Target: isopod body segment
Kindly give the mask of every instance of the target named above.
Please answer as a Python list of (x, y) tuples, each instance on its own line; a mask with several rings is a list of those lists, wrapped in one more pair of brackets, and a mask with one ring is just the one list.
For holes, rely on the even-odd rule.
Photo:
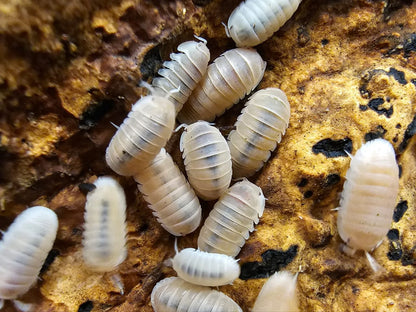
[(338, 230), (340, 236), (352, 253), (356, 250), (360, 250), (369, 251), (373, 250), (386, 235), (390, 227), (398, 193), (399, 185), (399, 171), (393, 147), (389, 142), (383, 139), (378, 139), (368, 142), (361, 146), (353, 157), (346, 175), (346, 179), (341, 196), (337, 222)]
[(84, 220), (85, 218), (83, 237), (83, 257), (84, 261), (89, 268), (95, 271), (102, 272), (112, 271), (126, 258), (127, 252), (125, 245), (126, 243), (126, 203), (124, 191), (117, 181), (110, 177), (100, 177), (93, 184), (97, 187), (88, 193), (85, 207)]
[(205, 200), (212, 200), (216, 199), (229, 187), (232, 176), (232, 165), (229, 147), (225, 139), (217, 128), (204, 121), (199, 121), (185, 127), (180, 140), (180, 149), (183, 154), (185, 168), (187, 173), (188, 179), (190, 183), (199, 197)]
[(41, 268), (46, 258), (54, 243), (58, 227), (58, 219), (55, 213), (48, 208), (41, 206), (36, 206), (27, 209), (19, 215), (4, 234), (2, 241), (0, 243), (0, 299), (14, 299), (27, 292), (36, 281)]
[(274, 273), (271, 277), (270, 276), (263, 286), (257, 298), (253, 307), (252, 312), (298, 312), (299, 310), (296, 286), (297, 278), (297, 274), (293, 276), (290, 272), (284, 271)]
[(216, 312), (242, 312), (242, 309), (230, 298), (224, 294), (218, 291), (210, 289), (209, 287), (196, 285), (187, 282), (177, 277), (170, 277), (162, 280), (156, 284), (152, 291), (151, 298), (151, 303), (155, 312), (201, 312), (205, 311)]
[(249, 177), (259, 170), (269, 158), (272, 152), (276, 147), (277, 143), (280, 143), (281, 139), (284, 134), (289, 123), (290, 113), (290, 105), (285, 94), (282, 90), (275, 88), (267, 88), (258, 91), (252, 95), (242, 111), (235, 124), (236, 129), (231, 131), (228, 137), (228, 142), (230, 149), (233, 165), (233, 178), (245, 177)]
[(189, 124), (201, 120), (212, 121), (218, 116), (253, 90), (258, 85), (262, 78), (265, 70), (266, 64), (258, 53), (254, 49), (236, 48), (225, 52), (217, 58), (208, 67), (207, 73), (192, 93), (187, 102), (179, 113), (177, 117), (180, 122)]
[(272, 36), (274, 32), (275, 32), (287, 22), (295, 12), (300, 4), (301, 0), (245, 0), (236, 7), (229, 17), (227, 27), (229, 35), (234, 41), (238, 47), (250, 47), (255, 46), (263, 42)]
[(193, 190), (182, 173), (174, 162), (171, 156), (170, 156), (163, 147), (150, 165), (133, 178), (139, 183), (138, 187), (140, 192), (144, 194), (144, 198), (150, 205), (149, 207), (154, 211), (153, 213), (161, 224), (163, 228), (173, 235), (180, 236), (188, 234), (194, 231), (199, 225), (201, 220), (202, 210), (198, 199)]
[(198, 239), (198, 248), (204, 251), (225, 254), (234, 257), (239, 253), (246, 240), (249, 238), (249, 232), (254, 231), (254, 224), (257, 224), (264, 211), (265, 203), (265, 199), (261, 189), (257, 186), (246, 179), (236, 183), (227, 190), (219, 199), (213, 208), (200, 231)]
[(175, 122), (175, 109), (173, 103), (164, 97), (153, 95), (142, 97), (142, 98), (134, 104), (130, 112), (121, 125), (111, 140), (106, 152), (106, 161), (109, 167), (118, 174), (126, 176), (132, 176), (148, 165), (164, 146), (172, 134)]
[(183, 105), (187, 100), (193, 90), (202, 78), (206, 72), (210, 57), (210, 53), (204, 41), (200, 42), (188, 41), (180, 44), (177, 49), (178, 49), (179, 53), (173, 53), (170, 55), (171, 61), (167, 61), (163, 63), (163, 68), (158, 71), (158, 72), (161, 77), (154, 78), (152, 84), (157, 95), (166, 96), (175, 104), (176, 113), (179, 112)]
[(186, 281), (196, 285), (211, 286), (218, 286), (230, 284), (240, 275), (240, 267), (235, 259), (227, 255), (215, 253), (210, 253), (190, 248), (186, 248), (176, 254), (172, 261), (173, 267), (179, 277)]

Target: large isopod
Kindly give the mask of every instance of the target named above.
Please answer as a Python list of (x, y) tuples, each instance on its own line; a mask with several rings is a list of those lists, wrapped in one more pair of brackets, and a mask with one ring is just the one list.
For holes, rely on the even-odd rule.
[[(350, 167), (347, 172), (343, 190), (341, 196), (337, 222), (339, 235), (346, 244), (344, 251), (351, 255), (357, 250), (364, 250), (370, 263), (374, 263), (370, 260), (368, 253), (377, 247), (380, 242), (384, 239), (390, 227), (398, 193), (399, 185), (399, 171), (395, 156), (395, 152), (392, 145), (387, 141), (383, 139), (377, 139), (366, 143), (359, 149), (351, 160)], [(372, 265), (373, 269), (377, 268)]]
[(127, 254), (126, 245), (126, 203), (124, 191), (117, 181), (110, 177), (100, 177), (94, 183), (95, 188), (88, 193), (85, 208), (84, 218), (85, 218), (83, 238), (83, 258), (88, 267), (95, 271), (102, 272), (106, 272), (114, 270), (119, 264), (125, 260)]
[(246, 240), (249, 238), (249, 232), (254, 231), (254, 224), (259, 223), (259, 217), (262, 216), (265, 205), (265, 198), (260, 188), (246, 179), (245, 179), (230, 187), (219, 199), (210, 213), (201, 230), (198, 239), (198, 248), (204, 251), (225, 254), (234, 257), (239, 253)]
[(134, 104), (130, 112), (121, 125), (111, 140), (106, 152), (106, 161), (109, 167), (118, 174), (126, 176), (132, 176), (148, 165), (164, 146), (172, 134), (175, 122), (175, 109), (173, 103), (164, 97), (153, 95), (142, 97), (142, 98)]
[(184, 123), (190, 124), (199, 120), (213, 121), (215, 117), (223, 114), (225, 110), (229, 108), (249, 93), (258, 85), (262, 78), (265, 70), (266, 64), (258, 53), (252, 49), (237, 48), (227, 51), (217, 58), (208, 67), (207, 73), (191, 95), (178, 115), (178, 120)]
[(233, 258), (224, 254), (210, 253), (190, 248), (186, 248), (176, 254), (172, 261), (172, 265), (178, 276), (184, 280), (193, 284), (207, 286), (218, 286), (230, 284), (240, 276), (240, 267), (237, 261)]
[(193, 190), (182, 173), (174, 162), (171, 156), (170, 156), (163, 147), (162, 149), (149, 166), (134, 177), (135, 181), (139, 183), (138, 188), (144, 195), (144, 199), (150, 204), (150, 208), (154, 211), (153, 213), (161, 224), (163, 228), (173, 235), (180, 236), (188, 234), (194, 231), (200, 225), (202, 210), (199, 201)]
[(295, 12), (300, 4), (301, 0), (246, 0), (238, 5), (231, 14), (228, 21), (227, 30), (228, 35), (234, 40), (237, 46), (242, 47), (250, 47), (255, 46), (263, 42), (272, 36), (274, 32), (275, 32), (287, 22)]
[(155, 94), (159, 94), (162, 96), (167, 96), (175, 105), (176, 112), (180, 111), (183, 105), (187, 100), (193, 90), (206, 72), (210, 56), (210, 52), (206, 45), (206, 41), (205, 40), (201, 42), (189, 41), (181, 43), (177, 48), (180, 53), (173, 53), (170, 55), (171, 61), (167, 61), (163, 63), (164, 68), (160, 69), (158, 72), (161, 77), (154, 78), (152, 84), (154, 88)]
[(3, 299), (14, 299), (27, 292), (33, 284), (35, 284), (42, 266), (48, 255), (54, 243), (58, 227), (58, 219), (55, 213), (51, 210), (42, 206), (36, 206), (27, 209), (20, 214), (10, 226), (0, 242), (0, 307)]
[(289, 272), (285, 271), (281, 271), (273, 274), (264, 284), (256, 300), (253, 308), (250, 312), (298, 312), (299, 310), (296, 286), (297, 278), (297, 274), (293, 275)]
[(180, 149), (183, 153), (184, 163), (188, 178), (190, 183), (199, 197), (205, 200), (212, 200), (216, 199), (229, 187), (232, 176), (232, 165), (229, 147), (225, 139), (217, 128), (204, 121), (199, 121), (190, 125), (186, 126), (180, 140)]
[(236, 129), (231, 131), (228, 137), (228, 142), (233, 164), (233, 178), (245, 177), (249, 177), (259, 170), (269, 158), (276, 146), (281, 140), (288, 126), (290, 114), (290, 105), (285, 94), (282, 90), (275, 88), (267, 88), (258, 91), (250, 97), (237, 121), (235, 125)]
[(215, 312), (242, 312), (242, 309), (230, 298), (224, 294), (218, 291), (210, 289), (209, 287), (196, 285), (187, 282), (177, 277), (170, 277), (162, 280), (156, 284), (151, 293), (151, 303), (155, 312), (202, 312), (206, 311)]

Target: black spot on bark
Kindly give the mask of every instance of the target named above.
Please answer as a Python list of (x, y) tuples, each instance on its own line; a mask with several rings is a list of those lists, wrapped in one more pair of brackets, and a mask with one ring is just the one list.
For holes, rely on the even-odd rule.
[(405, 5), (410, 5), (412, 4), (412, 0), (387, 0), (386, 3), (384, 10), (383, 9), (384, 20), (387, 21), (390, 19), (390, 14), (395, 11), (401, 8)]
[(304, 198), (306, 199), (312, 197), (313, 193), (313, 191), (309, 190), (304, 193)]
[(79, 306), (78, 312), (90, 312), (93, 308), (93, 302), (88, 300), (89, 301), (87, 301), (83, 303)]
[(362, 111), (364, 111), (368, 110), (368, 106), (366, 105), (359, 105), (359, 109)]
[(60, 251), (57, 249), (51, 249), (40, 271), (40, 274), (44, 273), (54, 261), (57, 256), (60, 255)]
[(393, 216), (393, 221), (395, 222), (399, 222), (407, 210), (408, 208), (408, 203), (406, 200), (404, 201), (399, 202), (395, 208)]
[(304, 178), (300, 179), (302, 180), (296, 185), (299, 187), (303, 187), (307, 185), (308, 183), (308, 179)]
[(101, 99), (98, 103), (90, 105), (87, 108), (80, 117), (79, 128), (84, 130), (88, 130), (96, 125), (105, 115), (108, 112), (112, 109), (115, 103), (112, 99)]
[(352, 152), (352, 140), (349, 138), (345, 138), (340, 140), (324, 139), (315, 144), (312, 148), (313, 153), (317, 154), (321, 153), (325, 155), (325, 156), (329, 158), (340, 157), (346, 157), (348, 156), (347, 152), (350, 153)]
[(401, 262), (403, 266), (411, 265), (415, 265), (416, 263), (415, 257), (414, 256), (414, 252), (416, 247), (415, 245), (412, 249), (408, 250), (404, 250), (401, 260)]
[(387, 234), (388, 239), (392, 241), (398, 241), (400, 237), (399, 232), (397, 229), (390, 229), (388, 233)]
[(402, 166), (400, 165), (398, 165), (399, 171), (399, 178), (401, 178), (402, 174)]
[(78, 186), (79, 190), (85, 195), (87, 194), (96, 188), (96, 186), (94, 184), (90, 183), (80, 183)]
[(364, 138), (365, 142), (366, 142), (379, 138), (383, 138), (385, 134), (387, 131), (385, 128), (380, 125), (378, 125), (375, 131), (370, 132), (365, 134)]
[(155, 46), (155, 47), (148, 51), (146, 55), (144, 57), (142, 62), (140, 66), (140, 70), (142, 75), (142, 80), (147, 81), (149, 77), (154, 77), (157, 73), (157, 72), (161, 67), (163, 62), (160, 54), (160, 50), (159, 46)]
[(385, 115), (388, 118), (390, 118), (393, 113), (393, 108), (391, 105), (389, 109), (384, 108), (380, 108), (381, 105), (384, 104), (384, 99), (382, 98), (373, 98), (375, 99), (371, 99), (368, 104), (368, 107), (376, 112), (381, 115)]
[(416, 86), (416, 79), (412, 79), (410, 80), (412, 84)]
[(387, 254), (388, 259), (393, 261), (397, 261), (401, 259), (403, 254), (403, 251), (401, 247), (399, 230), (395, 229), (391, 229), (387, 234), (387, 236), (389, 240), (389, 250)]
[(328, 44), (329, 42), (329, 40), (327, 39), (322, 39), (321, 42), (322, 46), (324, 46)]
[(310, 40), (310, 36), (306, 28), (304, 27), (300, 27), (298, 28), (297, 29), (298, 36), (297, 38), (298, 44), (301, 46), (305, 46)]
[(325, 183), (324, 186), (327, 187), (335, 185), (339, 183), (341, 178), (340, 177), (338, 174), (331, 174), (327, 176), (324, 183)]
[[(411, 54), (411, 53), (416, 51), (416, 34), (411, 34), (410, 38), (409, 38), (405, 41), (403, 45), (404, 57), (408, 58)], [(414, 83), (413, 80), (415, 79), (412, 79), (412, 83)]]
[(250, 279), (261, 278), (269, 277), (269, 276), (285, 267), (294, 260), (297, 254), (298, 250), (298, 245), (291, 245), (286, 251), (280, 250), (276, 250), (270, 249), (266, 251), (261, 255), (262, 259), (262, 262), (251, 262), (243, 263), (241, 269), (240, 279), (246, 280)]
[(394, 68), (390, 68), (389, 72), (387, 73), (389, 76), (393, 76), (395, 80), (399, 82), (400, 84), (405, 85), (408, 83), (406, 79), (405, 78), (405, 73), (402, 71), (397, 70)]
[(416, 133), (416, 115), (415, 115), (412, 121), (408, 126), (404, 134), (403, 140), (399, 146), (398, 150), (400, 151), (398, 152), (403, 152), (406, 148), (410, 140)]

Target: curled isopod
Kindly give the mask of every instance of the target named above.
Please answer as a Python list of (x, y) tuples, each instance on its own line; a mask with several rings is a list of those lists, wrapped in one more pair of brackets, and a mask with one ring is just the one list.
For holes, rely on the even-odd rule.
[(138, 188), (144, 195), (144, 199), (150, 204), (150, 208), (154, 211), (153, 213), (161, 224), (163, 228), (173, 235), (180, 236), (188, 234), (194, 231), (200, 225), (202, 210), (199, 201), (193, 190), (169, 154), (163, 148), (149, 166), (134, 177), (135, 181), (139, 183)]
[(297, 274), (293, 275), (289, 272), (285, 271), (281, 271), (275, 273), (265, 282), (255, 302), (252, 312), (299, 312), (296, 286)]
[(217, 58), (208, 67), (207, 73), (191, 95), (178, 115), (178, 121), (189, 124), (201, 120), (213, 121), (217, 115), (218, 116), (253, 90), (259, 83), (263, 76), (266, 64), (258, 53), (253, 49), (238, 48), (227, 51)]
[(158, 72), (161, 77), (154, 78), (152, 84), (154, 88), (155, 94), (159, 94), (162, 96), (167, 96), (175, 105), (176, 112), (179, 112), (183, 105), (187, 100), (192, 91), (203, 77), (206, 72), (210, 56), (210, 52), (206, 45), (206, 41), (202, 39), (202, 42), (189, 41), (181, 43), (177, 48), (180, 53), (173, 53), (170, 55), (171, 61), (167, 61), (163, 63), (164, 68), (160, 69)]
[(125, 119), (113, 137), (106, 151), (106, 161), (109, 167), (117, 173), (121, 175), (130, 176), (135, 174), (148, 165), (159, 152), (166, 143), (172, 134), (175, 122), (175, 111), (173, 103), (166, 98), (155, 95), (149, 95), (142, 98), (134, 104), (131, 111)]
[(240, 267), (235, 259), (227, 255), (215, 253), (210, 253), (190, 248), (186, 248), (176, 254), (172, 261), (173, 268), (177, 273), (178, 276), (184, 280), (193, 284), (207, 286), (218, 286), (230, 284), (240, 276)]
[(343, 190), (341, 196), (337, 222), (339, 235), (346, 244), (344, 251), (351, 255), (357, 250), (365, 250), (373, 269), (377, 270), (377, 264), (371, 260), (368, 252), (376, 248), (386, 235), (390, 227), (399, 188), (399, 170), (396, 161), (393, 146), (387, 141), (383, 139), (377, 139), (366, 143), (359, 149), (351, 160), (350, 167), (347, 172)]
[(254, 224), (259, 223), (259, 217), (262, 216), (265, 205), (265, 199), (261, 189), (257, 186), (245, 179), (230, 187), (219, 199), (213, 208), (200, 231), (198, 239), (198, 248), (204, 251), (225, 254), (234, 257), (239, 253), (249, 236), (249, 232), (254, 231)]
[(282, 90), (275, 88), (267, 88), (258, 91), (252, 95), (242, 111), (235, 124), (236, 129), (231, 131), (228, 137), (228, 142), (233, 164), (233, 178), (245, 177), (249, 177), (259, 170), (269, 158), (276, 146), (281, 140), (288, 126), (290, 114), (290, 105), (285, 94)]
[(231, 14), (228, 21), (227, 30), (227, 35), (231, 36), (238, 47), (250, 47), (255, 46), (263, 42), (272, 36), (274, 32), (275, 32), (287, 22), (295, 12), (300, 4), (301, 0), (276, 0), (272, 1), (268, 0), (247, 0), (240, 3)]
[(51, 210), (42, 206), (36, 206), (27, 209), (19, 215), (4, 234), (0, 246), (0, 301), (3, 299), (14, 299), (27, 292), (36, 281), (41, 268), (52, 247), (55, 240), (58, 227), (58, 220), (56, 214)]
[(126, 218), (125, 214), (126, 208), (126, 203), (124, 191), (117, 181), (110, 177), (100, 177), (94, 183), (95, 189), (88, 193), (85, 208), (84, 220), (85, 219), (83, 238), (83, 255), (84, 261), (92, 270), (100, 272), (106, 272), (115, 269), (119, 264), (125, 260), (127, 253), (126, 246)]
[(170, 277), (162, 280), (156, 284), (151, 293), (151, 303), (155, 312), (174, 312), (178, 311), (187, 312), (200, 312), (204, 311), (217, 312), (242, 312), (242, 309), (230, 298), (224, 294), (218, 291), (210, 289), (209, 287), (196, 285), (187, 282), (177, 277)]
[(217, 128), (204, 121), (199, 121), (185, 127), (184, 131), (181, 136), (180, 143), (180, 149), (183, 153), (184, 163), (188, 178), (190, 183), (199, 197), (205, 200), (212, 200), (216, 199), (229, 187), (232, 176), (232, 163), (229, 148), (225, 139)]

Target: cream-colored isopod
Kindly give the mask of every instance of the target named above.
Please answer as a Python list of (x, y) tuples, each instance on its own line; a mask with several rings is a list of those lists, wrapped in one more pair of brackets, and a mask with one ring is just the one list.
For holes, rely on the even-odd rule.
[(231, 14), (228, 21), (227, 29), (227, 33), (235, 42), (238, 47), (250, 47), (255, 46), (265, 41), (272, 36), (274, 32), (275, 32), (287, 22), (295, 12), (300, 4), (301, 0), (247, 0), (240, 3)]
[(377, 247), (385, 237), (390, 227), (398, 193), (399, 185), (399, 170), (396, 161), (394, 149), (390, 142), (383, 139), (376, 139), (363, 144), (352, 159), (346, 175), (346, 179), (342, 193), (339, 207), (337, 223), (339, 235), (346, 244), (343, 249), (347, 253), (351, 255), (357, 250), (364, 250), (373, 269), (377, 270), (377, 266), (368, 253)]
[(152, 84), (155, 94), (168, 97), (175, 105), (176, 112), (180, 111), (183, 105), (187, 100), (193, 90), (202, 78), (206, 72), (210, 56), (210, 52), (206, 45), (206, 41), (201, 38), (202, 42), (189, 41), (181, 43), (177, 49), (180, 53), (173, 53), (170, 55), (171, 61), (167, 61), (163, 63), (164, 68), (160, 69), (158, 72), (161, 77), (154, 78)]
[(204, 121), (199, 121), (185, 127), (180, 140), (180, 149), (183, 154), (185, 168), (187, 173), (188, 179), (190, 183), (199, 197), (205, 200), (212, 200), (216, 199), (229, 187), (232, 176), (232, 165), (229, 147), (225, 139), (217, 128)]
[(289, 124), (290, 112), (290, 105), (284, 92), (277, 88), (267, 88), (258, 91), (252, 95), (242, 111), (235, 124), (236, 129), (231, 131), (228, 137), (228, 142), (233, 164), (233, 178), (245, 177), (249, 177), (259, 170), (269, 158), (272, 152), (276, 147)]
[(209, 287), (196, 285), (187, 282), (177, 277), (170, 277), (162, 280), (156, 284), (151, 293), (151, 303), (155, 312), (202, 312), (206, 311), (215, 312), (242, 312), (242, 309), (230, 298), (224, 294), (218, 291), (210, 289)]
[(173, 103), (165, 97), (154, 95), (149, 95), (142, 98), (133, 105), (131, 111), (120, 126), (110, 142), (106, 152), (106, 161), (109, 167), (118, 174), (126, 176), (132, 176), (148, 165), (164, 146), (172, 134), (175, 122), (175, 109)]
[(240, 267), (237, 261), (233, 258), (224, 254), (210, 253), (190, 248), (186, 248), (176, 254), (172, 261), (172, 265), (178, 276), (184, 280), (193, 284), (207, 286), (218, 286), (230, 284), (240, 276)]
[(84, 225), (83, 240), (83, 257), (84, 261), (88, 267), (95, 271), (102, 272), (106, 272), (114, 270), (117, 266), (125, 260), (127, 254), (126, 245), (126, 203), (124, 191), (117, 181), (110, 177), (100, 177), (94, 183), (95, 188), (87, 194), (84, 217), (85, 221)]
[(258, 85), (262, 78), (265, 70), (266, 64), (258, 53), (253, 49), (238, 48), (227, 51), (217, 58), (208, 67), (207, 73), (199, 84), (195, 89), (179, 113), (177, 117), (180, 122), (189, 124), (200, 120), (213, 121), (215, 117), (223, 114), (225, 110), (229, 108), (249, 93)]
[(38, 275), (45, 260), (54, 243), (58, 227), (58, 219), (55, 213), (51, 210), (42, 206), (36, 206), (27, 209), (20, 214), (10, 226), (0, 242), (0, 307), (3, 303), (3, 299), (14, 299), (27, 292), (32, 285), (36, 282)]
[(138, 187), (140, 192), (144, 194), (144, 198), (150, 205), (149, 207), (154, 211), (153, 213), (164, 229), (176, 236), (182, 236), (193, 232), (199, 225), (201, 220), (202, 210), (198, 199), (193, 190), (182, 173), (174, 162), (171, 156), (170, 156), (163, 147), (162, 149), (149, 166), (139, 173), (133, 178), (139, 183)]
[(213, 208), (200, 231), (198, 239), (198, 248), (204, 251), (225, 254), (234, 257), (239, 253), (246, 240), (249, 238), (249, 233), (255, 229), (253, 224), (257, 224), (264, 211), (265, 203), (265, 198), (260, 188), (246, 179), (236, 183), (227, 190), (219, 199)]

